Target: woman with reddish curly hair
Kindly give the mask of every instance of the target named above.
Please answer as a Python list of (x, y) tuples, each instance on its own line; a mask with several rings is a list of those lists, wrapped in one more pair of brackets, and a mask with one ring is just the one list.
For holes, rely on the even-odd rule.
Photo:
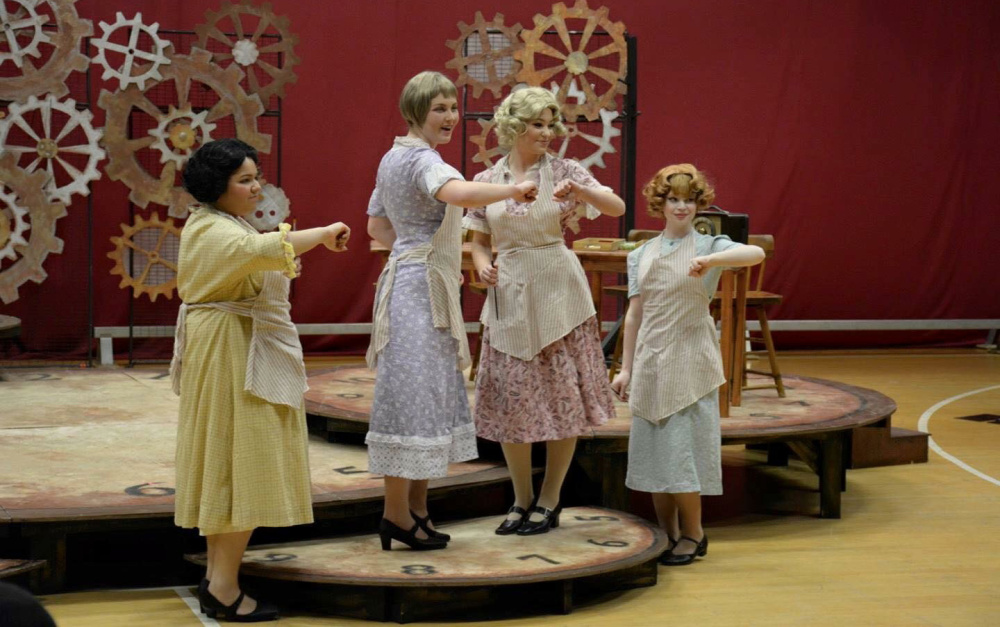
[(625, 319), (622, 366), (611, 387), (621, 399), (629, 401), (632, 417), (626, 485), (633, 490), (651, 492), (658, 520), (670, 539), (670, 546), (659, 559), (664, 565), (685, 565), (706, 554), (708, 541), (701, 524), (701, 494), (721, 495), (721, 442), (718, 388), (725, 380), (714, 324), (708, 310), (723, 268), (755, 265), (765, 258), (761, 248), (734, 243), (726, 236), (699, 235), (691, 225), (697, 210), (709, 206), (715, 194), (705, 175), (691, 164), (679, 164), (662, 168), (644, 188), (649, 214), (666, 219), (663, 232), (628, 255), (627, 265), (630, 305)]

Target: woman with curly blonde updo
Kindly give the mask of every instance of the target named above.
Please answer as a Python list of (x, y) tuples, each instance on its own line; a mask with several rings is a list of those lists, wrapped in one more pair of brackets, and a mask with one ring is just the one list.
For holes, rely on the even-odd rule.
[(711, 204), (715, 193), (704, 174), (688, 163), (662, 168), (644, 188), (649, 214), (666, 220), (663, 232), (628, 255), (627, 265), (630, 305), (625, 319), (622, 366), (611, 387), (621, 399), (629, 401), (632, 414), (626, 486), (633, 490), (651, 492), (658, 520), (670, 539), (670, 546), (659, 559), (664, 565), (685, 565), (706, 554), (708, 541), (701, 524), (701, 494), (721, 495), (721, 442), (718, 388), (725, 380), (714, 325), (708, 310), (723, 268), (756, 265), (765, 257), (761, 248), (734, 243), (726, 236), (699, 235), (691, 225), (697, 210)]
[[(527, 88), (513, 92), (501, 103), (494, 117), (499, 144), (509, 153), (495, 165), (475, 177), (476, 182), (515, 183), (530, 180), (539, 183), (537, 200), (529, 205), (509, 200), (483, 206), (467, 214), (464, 225), (474, 233), (472, 258), (481, 280), (491, 287), (482, 316), (484, 327), (474, 413), (478, 437), (500, 442), (512, 477), (516, 501), (495, 533), (527, 535), (543, 533), (559, 525), (560, 491), (574, 452), (577, 437), (614, 416), (613, 398), (607, 384), (607, 374), (599, 339), (599, 327), (586, 276), (576, 256), (565, 246), (561, 220), (575, 213), (578, 205), (585, 205), (587, 217), (623, 215), (625, 203), (575, 161), (555, 157), (548, 153), (550, 141), (565, 133), (557, 100), (543, 88)], [(531, 443), (547, 442), (546, 474), (538, 497), (534, 497), (531, 470)], [(491, 256), (494, 238), (499, 253), (495, 262)]]

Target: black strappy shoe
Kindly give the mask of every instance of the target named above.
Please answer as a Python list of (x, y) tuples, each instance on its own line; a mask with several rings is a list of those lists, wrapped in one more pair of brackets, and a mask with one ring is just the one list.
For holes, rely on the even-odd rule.
[[(539, 506), (532, 507), (529, 513), (529, 517), (525, 517), (521, 525), (516, 532), (519, 535), (525, 536), (546, 533), (550, 530), (558, 527), (560, 514), (562, 509), (562, 505), (558, 505), (553, 509), (546, 508)], [(530, 518), (530, 513), (540, 513), (543, 517), (541, 521), (533, 522)]]
[(497, 535), (509, 535), (513, 534), (520, 528), (527, 518), (528, 513), (524, 508), (514, 505), (508, 510), (507, 515), (513, 514), (517, 514), (521, 517), (515, 519), (505, 518), (503, 522), (494, 530)]
[(440, 532), (430, 527), (430, 515), (422, 518), (417, 515), (411, 510), (410, 513), (412, 517), (420, 528), (431, 538), (437, 538), (446, 542), (450, 541), (451, 537), (449, 534)]
[(687, 554), (678, 554), (672, 553), (661, 555), (659, 562), (664, 565), (669, 566), (681, 566), (693, 563), (697, 557), (704, 557), (707, 553), (708, 539), (706, 534), (701, 541), (697, 541), (690, 537), (686, 536), (682, 536), (678, 542), (681, 540), (687, 540), (696, 545), (694, 552)]
[(200, 609), (201, 613), (206, 613), (206, 608), (202, 600), (203, 596), (206, 594), (210, 583), (207, 578), (203, 578), (199, 584), (197, 593), (199, 601)]
[(247, 614), (238, 614), (237, 611), (246, 595), (242, 590), (235, 602), (228, 606), (224, 605), (209, 592), (206, 586), (203, 592), (199, 585), (199, 601), (207, 617), (214, 619), (218, 618), (230, 622), (258, 622), (273, 621), (279, 618), (278, 608), (272, 604), (258, 600), (254, 611)]
[(388, 520), (383, 518), (380, 523), (378, 532), (381, 542), (382, 550), (391, 550), (391, 541), (394, 539), (404, 543), (414, 550), (433, 550), (446, 548), (447, 544), (443, 539), (430, 537), (423, 539), (416, 536), (416, 531), (421, 528), (416, 522), (409, 531), (405, 530)]

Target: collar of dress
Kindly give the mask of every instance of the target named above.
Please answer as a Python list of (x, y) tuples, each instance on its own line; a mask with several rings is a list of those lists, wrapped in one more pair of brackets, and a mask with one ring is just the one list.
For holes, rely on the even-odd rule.
[[(507, 177), (512, 177), (513, 175), (509, 165), (509, 153), (496, 163), (496, 166), (499, 173)], [(530, 167), (527, 171), (540, 170), (543, 166), (548, 167), (555, 157), (549, 153), (544, 153), (537, 162)]]
[(393, 145), (394, 148), (416, 148), (421, 147), (426, 148), (430, 148), (429, 143), (422, 139), (406, 136), (399, 136), (394, 138)]

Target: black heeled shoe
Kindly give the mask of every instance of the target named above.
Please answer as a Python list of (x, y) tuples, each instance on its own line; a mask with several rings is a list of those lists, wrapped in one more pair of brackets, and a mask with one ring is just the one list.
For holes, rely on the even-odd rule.
[(206, 578), (202, 578), (199, 584), (197, 591), (198, 598), (199, 600), (200, 610), (202, 613), (206, 613), (206, 608), (202, 600), (203, 596), (208, 593), (207, 592), (210, 581)]
[(669, 566), (681, 566), (693, 563), (697, 557), (704, 557), (707, 553), (708, 539), (706, 534), (701, 541), (697, 541), (687, 536), (682, 536), (678, 542), (681, 540), (687, 540), (696, 545), (694, 552), (689, 554), (676, 554), (671, 552), (669, 555), (661, 555), (659, 562), (664, 565)]
[(446, 542), (450, 541), (451, 535), (437, 531), (429, 526), (430, 520), (430, 515), (422, 518), (417, 515), (411, 510), (410, 513), (417, 524), (430, 538), (437, 538)]
[(273, 621), (279, 618), (278, 608), (272, 604), (257, 600), (257, 604), (254, 610), (247, 614), (238, 614), (237, 611), (246, 595), (242, 590), (233, 604), (226, 606), (212, 595), (208, 590), (206, 585), (203, 591), (199, 585), (199, 600), (203, 610), (208, 618), (221, 619), (230, 622), (258, 622)]
[[(521, 525), (516, 531), (517, 534), (522, 536), (546, 533), (550, 530), (558, 527), (560, 514), (562, 509), (562, 505), (558, 505), (553, 509), (546, 508), (539, 506), (535, 506), (531, 508), (528, 517), (525, 517)], [(533, 522), (530, 518), (530, 513), (540, 513), (543, 517), (541, 521)]]
[(527, 518), (528, 513), (524, 508), (514, 505), (508, 510), (507, 515), (513, 514), (517, 514), (521, 517), (514, 519), (506, 518), (495, 530), (495, 534), (500, 535), (509, 535), (513, 534), (520, 528)]
[(680, 541), (674, 539), (667, 534), (668, 543), (668, 547), (662, 552), (658, 558), (661, 561), (671, 554), (673, 550), (677, 545)]
[(409, 532), (388, 520), (383, 518), (380, 523), (378, 532), (381, 542), (382, 550), (391, 550), (391, 540), (395, 539), (406, 544), (413, 550), (431, 550), (442, 549), (446, 547), (447, 543), (439, 538), (429, 537), (427, 539), (417, 538), (416, 533), (420, 526), (416, 522)]

